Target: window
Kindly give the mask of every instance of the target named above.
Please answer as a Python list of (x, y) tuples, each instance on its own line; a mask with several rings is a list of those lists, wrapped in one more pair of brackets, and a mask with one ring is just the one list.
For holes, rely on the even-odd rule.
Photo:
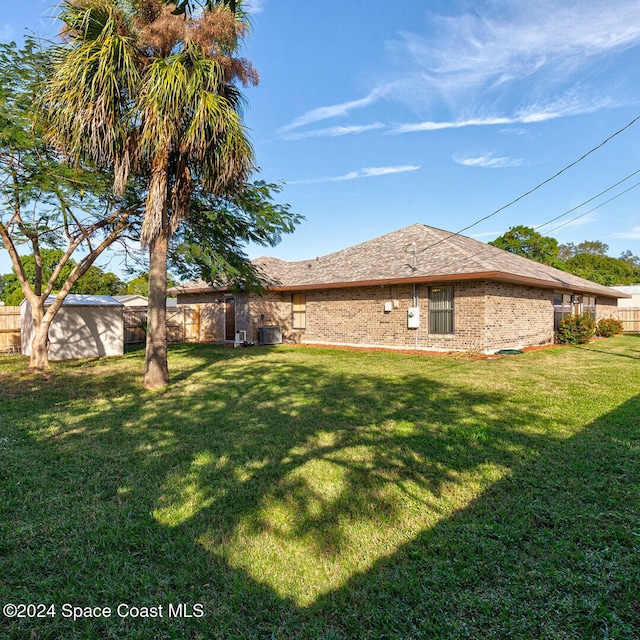
[(450, 334), (454, 332), (454, 323), (453, 306), (454, 290), (453, 286), (444, 286), (440, 287), (429, 287), (429, 333)]
[(306, 329), (306, 294), (293, 294), (292, 298), (293, 318), (293, 329)]
[(554, 330), (558, 330), (559, 324), (564, 317), (576, 313), (588, 313), (595, 321), (596, 317), (596, 297), (584, 296), (578, 294), (554, 293)]
[(560, 323), (563, 318), (573, 313), (572, 295), (565, 293), (554, 293), (554, 330), (557, 331)]
[(589, 313), (590, 316), (595, 322), (596, 318), (596, 297), (583, 296), (582, 303), (582, 307), (583, 313)]

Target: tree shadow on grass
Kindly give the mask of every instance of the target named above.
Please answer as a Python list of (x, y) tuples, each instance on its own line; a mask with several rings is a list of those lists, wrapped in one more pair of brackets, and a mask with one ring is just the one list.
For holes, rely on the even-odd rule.
[(308, 614), (324, 619), (334, 610), (347, 613), (326, 626), (326, 637), (407, 638), (611, 638), (634, 640), (640, 636), (640, 396), (636, 396), (565, 442), (561, 442), (519, 465), (512, 474), (493, 485), (463, 510), (424, 533), (373, 568), (315, 603)]
[[(632, 359), (640, 359), (640, 347), (640, 343), (637, 345), (639, 348), (631, 349), (628, 346), (629, 339), (633, 340), (640, 341), (640, 334), (627, 334), (624, 336), (625, 342), (625, 346), (618, 351), (612, 349), (609, 344), (606, 349), (598, 348), (599, 341), (589, 343), (585, 345), (577, 345), (573, 348), (583, 351), (586, 351), (600, 354), (604, 354), (608, 356), (620, 357)], [(607, 339), (608, 343), (611, 339)]]
[[(184, 392), (136, 396), (123, 405), (99, 396), (93, 413), (76, 400), (91, 391), (89, 380), (60, 405), (66, 423), (46, 438), (26, 441), (4, 472), (4, 517), (14, 525), (4, 533), (5, 589), (16, 600), (72, 602), (82, 605), (205, 603), (204, 619), (126, 619), (18, 621), (6, 637), (21, 638), (35, 628), (38, 638), (103, 638), (568, 637), (592, 637), (604, 623), (626, 638), (639, 600), (630, 582), (637, 517), (637, 471), (628, 442), (638, 442), (638, 400), (629, 402), (566, 442), (556, 438), (552, 420), (500, 393), (463, 389), (431, 372), (389, 377), (367, 371), (328, 370), (320, 362), (299, 364), (276, 352), (266, 360), (256, 351), (217, 353), (214, 361), (198, 358), (184, 366)], [(31, 415), (33, 431), (53, 414)], [(37, 455), (39, 475), (24, 473)], [(611, 578), (595, 580), (599, 567)], [(584, 629), (584, 619), (594, 619), (594, 629)]]

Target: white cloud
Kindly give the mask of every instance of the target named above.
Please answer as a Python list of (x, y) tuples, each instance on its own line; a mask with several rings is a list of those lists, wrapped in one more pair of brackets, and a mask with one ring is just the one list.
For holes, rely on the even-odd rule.
[(399, 165), (401, 166), (377, 167), (370, 167), (357, 170), (338, 176), (314, 178), (286, 182), (288, 185), (303, 184), (310, 184), (334, 182), (339, 182), (363, 178), (375, 177), (419, 170), (421, 166), (411, 165)]
[(348, 115), (350, 111), (368, 106), (374, 103), (382, 97), (386, 92), (386, 87), (380, 87), (375, 89), (363, 98), (334, 105), (316, 108), (297, 118), (287, 125), (280, 128), (279, 133), (284, 134), (294, 129), (316, 122), (331, 118)]
[(635, 240), (640, 240), (640, 227), (635, 227), (625, 232), (621, 232), (612, 234), (612, 238), (617, 238)]
[(502, 0), (490, 4), (483, 15), (480, 3), (475, 4), (476, 13), (453, 17), (431, 16), (436, 32), (428, 34), (404, 33), (401, 40), (390, 45), (397, 52), (409, 58), (418, 73), (408, 79), (410, 84), (417, 82), (450, 97), (481, 88), (494, 89), (545, 72), (545, 80), (564, 78), (581, 69), (594, 58), (640, 45), (640, 23), (637, 18), (640, 8), (640, 0), (630, 0), (616, 5), (615, 11), (590, 0), (576, 0), (559, 3), (554, 0), (539, 0), (533, 3), (528, 0)]
[(378, 122), (367, 125), (361, 125), (339, 126), (329, 128), (313, 130), (299, 133), (289, 133), (282, 136), (285, 140), (298, 140), (316, 137), (334, 137), (355, 134), (359, 134), (368, 131), (385, 128), (385, 124)]
[(594, 216), (588, 215), (589, 212), (586, 213), (564, 222), (557, 224), (553, 222), (536, 226), (534, 227), (536, 231), (543, 229), (545, 230), (540, 233), (546, 234), (550, 234), (560, 229), (580, 227), (597, 221), (598, 219)]
[(482, 238), (488, 237), (495, 238), (504, 233), (504, 231), (496, 231), (492, 232), (487, 232), (472, 234), (470, 237), (477, 239)]
[(399, 173), (414, 171), (420, 169), (420, 166), (410, 165), (400, 165), (402, 166), (386, 167), (380, 167), (364, 168), (361, 170), (364, 177), (378, 176)]
[(486, 0), (473, 3), (473, 12), (452, 16), (430, 14), (424, 29), (400, 33), (396, 39), (386, 43), (389, 56), (387, 67), (378, 70), (379, 83), (365, 97), (312, 109), (280, 128), (279, 135), (314, 137), (345, 134), (349, 129), (330, 128), (304, 134), (297, 131), (311, 124), (333, 118), (346, 118), (355, 110), (369, 108), (382, 100), (403, 104), (415, 113), (450, 113), (441, 120), (430, 118), (422, 121), (397, 124), (387, 132), (395, 134), (476, 126), (531, 124), (617, 106), (605, 96), (620, 79), (618, 72), (627, 73), (616, 58), (619, 53), (640, 46), (640, 0), (625, 0), (611, 8), (592, 0), (536, 0)]
[(487, 154), (485, 155), (472, 157), (468, 156), (462, 156), (454, 155), (453, 160), (457, 163), (466, 166), (474, 167), (493, 168), (506, 168), (522, 166), (524, 162), (522, 159), (506, 157), (494, 157), (493, 154)]
[(399, 134), (423, 131), (432, 131), (477, 126), (511, 125), (536, 123), (569, 116), (591, 113), (604, 107), (610, 107), (614, 104), (608, 100), (597, 102), (582, 103), (573, 92), (563, 98), (544, 104), (535, 104), (521, 110), (513, 116), (492, 116), (440, 122), (430, 121), (397, 125), (390, 130), (389, 134)]
[(0, 41), (4, 42), (8, 42), (12, 40), (15, 36), (15, 30), (11, 24), (7, 23), (2, 23), (0, 26)]
[(254, 15), (260, 13), (264, 10), (264, 6), (267, 0), (246, 0), (245, 5), (247, 12)]
[(462, 128), (472, 126), (486, 126), (512, 124), (520, 121), (513, 118), (501, 117), (494, 117), (490, 118), (477, 118), (455, 121), (444, 121), (442, 122), (428, 121), (417, 123), (398, 125), (394, 126), (390, 133), (395, 134), (399, 134), (423, 131), (434, 131), (446, 129)]
[(500, 130), (500, 133), (505, 135), (524, 136), (528, 137), (532, 134), (526, 129), (521, 127), (507, 127)]

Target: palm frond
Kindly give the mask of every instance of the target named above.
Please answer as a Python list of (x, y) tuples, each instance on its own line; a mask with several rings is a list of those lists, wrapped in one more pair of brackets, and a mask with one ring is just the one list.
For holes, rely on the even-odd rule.
[[(126, 20), (115, 11), (113, 2), (109, 3), (102, 0), (89, 0), (74, 2), (66, 0), (67, 12), (61, 14), (75, 30), (71, 42), (57, 50), (52, 75), (43, 99), (43, 106), (51, 120), (50, 141), (75, 161), (86, 158), (101, 165), (114, 163), (122, 151), (127, 136), (126, 125), (132, 99), (140, 80), (133, 39), (119, 27)], [(111, 11), (104, 9), (108, 4)], [(76, 29), (80, 24), (84, 29)]]

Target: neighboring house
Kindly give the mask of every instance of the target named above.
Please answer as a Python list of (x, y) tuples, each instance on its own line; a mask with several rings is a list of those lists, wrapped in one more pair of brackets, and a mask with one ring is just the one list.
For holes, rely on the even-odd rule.
[(113, 296), (116, 300), (122, 303), (126, 308), (133, 307), (148, 307), (148, 298), (144, 296), (137, 294), (130, 294), (128, 295), (121, 295)]
[(270, 284), (265, 295), (231, 292), (221, 288), (214, 288), (201, 281), (186, 284), (171, 290), (181, 305), (200, 305), (200, 338), (212, 341), (244, 339), (258, 342), (261, 336), (268, 336), (267, 343), (280, 331), (286, 342), (418, 350), (494, 352), (499, 350), (551, 344), (554, 340), (554, 328), (561, 317), (574, 311), (588, 311), (598, 318), (611, 316), (619, 298), (629, 297), (624, 293), (515, 255), (475, 240), (421, 224), (417, 224), (329, 255), (299, 262), (287, 262), (273, 258), (260, 258), (253, 261)]
[[(53, 361), (87, 357), (121, 355), (124, 353), (123, 305), (112, 296), (68, 294), (53, 320), (49, 330), (49, 359)], [(21, 350), (23, 355), (30, 356), (34, 330), (30, 304), (25, 299), (21, 304)], [(45, 303), (45, 310), (53, 301), (55, 296), (50, 296)]]
[(630, 296), (629, 298), (622, 298), (618, 300), (618, 306), (625, 308), (631, 307), (640, 308), (640, 285), (632, 285), (628, 286), (619, 286), (611, 287)]

